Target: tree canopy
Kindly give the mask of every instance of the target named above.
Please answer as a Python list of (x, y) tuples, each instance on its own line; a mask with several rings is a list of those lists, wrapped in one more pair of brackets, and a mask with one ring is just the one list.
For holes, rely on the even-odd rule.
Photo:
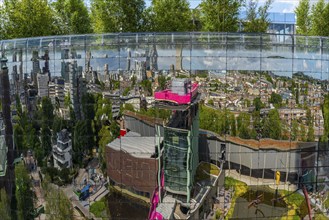
[(52, 35), (56, 34), (55, 31), (53, 12), (47, 1), (41, 0), (6, 0), (3, 2), (2, 19), (2, 27), (5, 34), (4, 35), (5, 38), (19, 38), (32, 37)]
[(57, 23), (63, 27), (60, 27), (64, 30), (65, 34), (81, 34), (90, 33), (91, 31), (91, 23), (88, 10), (83, 0), (58, 0), (53, 3), (53, 6), (55, 10), (55, 15), (54, 19), (60, 22)]
[(253, 0), (249, 0), (249, 1), (246, 6), (247, 14), (247, 18), (245, 22), (243, 22), (244, 29), (244, 32), (261, 33), (265, 33), (267, 30), (270, 22), (268, 16), (268, 12), (274, 0), (266, 0), (265, 4), (262, 6), (258, 6), (258, 0), (257, 1)]
[(0, 215), (2, 220), (10, 220), (11, 218), (10, 201), (8, 197), (4, 188), (1, 188), (0, 193)]
[(310, 10), (310, 4), (309, 0), (301, 0), (299, 3), (298, 8), (297, 6), (295, 10), (296, 16), (296, 26), (297, 24), (296, 32), (297, 34), (306, 35), (309, 33), (310, 25), (310, 20), (309, 16)]
[(242, 2), (241, 0), (203, 0), (200, 5), (201, 13), (201, 17), (200, 17), (202, 25), (202, 30), (205, 31), (233, 32), (237, 31), (239, 27), (239, 22), (238, 18), (239, 12)]
[(91, 13), (92, 25), (94, 32), (98, 33), (109, 32), (135, 32), (140, 31), (143, 23), (143, 13), (145, 8), (145, 4), (144, 0), (91, 0)]
[(317, 36), (329, 36), (329, 32), (328, 28), (324, 28), (322, 27), (327, 27), (329, 24), (329, 3), (325, 3), (325, 1), (323, 0), (319, 0), (314, 4), (313, 4), (311, 8), (310, 0), (301, 0), (295, 10), (297, 21), (296, 19), (297, 28), (296, 30), (297, 34)]
[(15, 166), (15, 176), (16, 178), (15, 183), (16, 187), (16, 191), (15, 196), (16, 194), (17, 208), (17, 216), (19, 220), (26, 220), (33, 219), (32, 215), (33, 205), (33, 193), (31, 189), (32, 186), (30, 178), (28, 174), (28, 172), (23, 163), (20, 163)]
[(164, 32), (188, 31), (192, 30), (192, 18), (191, 11), (189, 7), (189, 2), (186, 0), (152, 0), (152, 4), (150, 8), (150, 12), (151, 16), (150, 16), (153, 20), (152, 29), (153, 31)]

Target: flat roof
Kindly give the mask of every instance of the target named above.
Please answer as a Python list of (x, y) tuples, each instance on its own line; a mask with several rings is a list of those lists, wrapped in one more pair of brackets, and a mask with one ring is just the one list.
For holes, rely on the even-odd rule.
[(107, 147), (109, 147), (115, 150), (119, 151), (123, 151), (129, 153), (131, 156), (139, 158), (151, 158), (151, 157), (155, 152), (155, 146), (156, 140), (154, 136), (146, 136), (142, 137), (139, 133), (129, 131), (125, 136), (116, 139), (107, 145)]

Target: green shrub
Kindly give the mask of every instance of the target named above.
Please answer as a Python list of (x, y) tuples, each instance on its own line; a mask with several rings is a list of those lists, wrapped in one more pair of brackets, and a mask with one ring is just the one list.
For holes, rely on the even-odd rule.
[(90, 207), (90, 212), (94, 214), (97, 218), (108, 218), (109, 216), (109, 212), (107, 207), (107, 203), (104, 196), (100, 201), (98, 201), (94, 202)]

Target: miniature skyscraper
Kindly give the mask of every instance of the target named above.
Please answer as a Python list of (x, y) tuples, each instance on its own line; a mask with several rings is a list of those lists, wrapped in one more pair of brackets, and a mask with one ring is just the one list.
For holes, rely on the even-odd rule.
[(0, 73), (1, 87), (2, 92), (0, 93), (1, 95), (0, 99), (1, 97), (2, 110), (5, 128), (5, 143), (7, 147), (8, 151), (7, 152), (7, 169), (5, 183), (5, 187), (6, 191), (9, 196), (9, 198), (11, 198), (13, 182), (14, 174), (14, 170), (13, 163), (15, 156), (14, 152), (13, 139), (13, 130), (11, 118), (11, 110), (10, 87), (8, 71), (8, 67), (6, 66), (7, 60), (3, 53), (1, 60), (1, 69)]

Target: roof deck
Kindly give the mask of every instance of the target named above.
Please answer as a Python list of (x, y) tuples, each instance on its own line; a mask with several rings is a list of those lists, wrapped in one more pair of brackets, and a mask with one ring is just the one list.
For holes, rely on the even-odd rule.
[(110, 147), (115, 150), (119, 151), (123, 151), (129, 153), (131, 156), (139, 158), (151, 158), (155, 153), (155, 144), (156, 142), (155, 137), (151, 136), (142, 136), (138, 133), (130, 131), (126, 135), (116, 139), (107, 145)]
[(156, 91), (154, 96), (156, 101), (169, 102), (178, 105), (187, 105), (191, 103), (195, 98), (198, 92), (198, 88), (199, 86), (197, 82), (193, 83), (188, 79), (189, 80), (184, 79), (186, 80), (173, 79), (171, 86), (171, 88), (157, 92)]

